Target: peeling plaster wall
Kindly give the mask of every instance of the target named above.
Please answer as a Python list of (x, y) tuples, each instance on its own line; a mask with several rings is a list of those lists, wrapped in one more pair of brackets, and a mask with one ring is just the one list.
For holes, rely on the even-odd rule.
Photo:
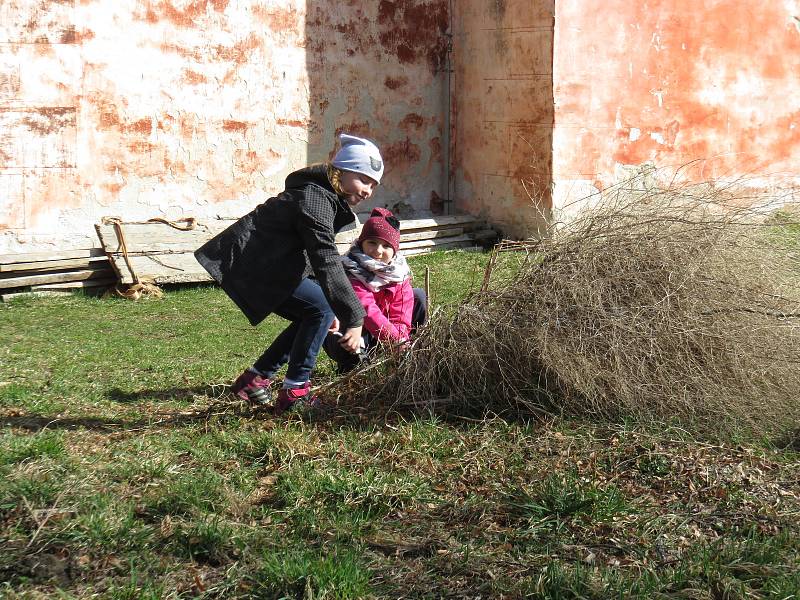
[[(800, 1), (664, 0), (639, 4), (614, 0), (589, 6), (576, 0), (459, 0), (448, 15), (448, 0), (344, 0), (5, 0), (0, 3), (0, 253), (97, 245), (92, 225), (106, 214), (126, 219), (239, 216), (278, 190), (289, 170), (333, 156), (335, 133), (346, 131), (371, 137), (382, 147), (388, 172), (371, 205), (389, 206), (406, 216), (445, 211), (444, 199), (453, 199), (456, 209), (485, 215), (511, 236), (534, 233), (549, 213), (647, 166), (682, 168), (681, 175), (694, 181), (757, 174), (762, 181), (796, 180), (800, 133)], [(447, 63), (447, 29), (452, 17), (452, 65)]]
[(588, 7), (586, 1), (566, 0), (558, 3), (555, 22), (554, 76), (555, 122), (553, 149), (554, 203), (558, 208), (629, 175), (648, 163), (694, 181), (756, 175), (765, 185), (797, 178), (800, 143), (800, 5), (796, 0), (661, 0), (643, 3), (609, 0)]
[(454, 66), (452, 127), (453, 135), (453, 188), (457, 208), (474, 214), (482, 213), (508, 236), (524, 236), (537, 230), (549, 216), (553, 119), (552, 70), (554, 0), (464, 0), (454, 3)]
[(368, 3), (307, 0), (4, 0), (0, 5), (0, 253), (98, 246), (93, 226), (105, 214), (126, 219), (239, 216), (280, 189), (287, 172), (333, 155), (335, 133), (343, 130), (372, 137), (384, 150), (387, 174), (372, 204), (397, 206), (406, 214), (427, 212), (432, 198), (443, 194), (444, 78), (442, 71), (446, 51), (447, 0)]
[(381, 0), (377, 2), (309, 0), (307, 20), (307, 56), (310, 91), (309, 154), (312, 161), (326, 160), (334, 155), (330, 140), (341, 131), (369, 137), (377, 143), (384, 159), (386, 170), (382, 184), (371, 201), (357, 209), (368, 213), (373, 205), (387, 206), (403, 217), (424, 215), (439, 208), (439, 200), (445, 192), (446, 186), (443, 146), (445, 142), (447, 33), (449, 18), (447, 0)]

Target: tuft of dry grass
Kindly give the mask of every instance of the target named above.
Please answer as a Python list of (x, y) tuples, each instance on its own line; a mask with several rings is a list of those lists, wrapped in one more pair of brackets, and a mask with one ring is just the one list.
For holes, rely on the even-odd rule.
[[(722, 187), (705, 184), (654, 190), (623, 185), (608, 191), (591, 207), (544, 238), (500, 245), (488, 265), (483, 288), (449, 311), (437, 312), (406, 354), (388, 354), (338, 384), (339, 395), (361, 401), (376, 399), (464, 413), (476, 411), (571, 415), (607, 421), (672, 422), (698, 433), (777, 433), (797, 422), (800, 412), (796, 399), (800, 388), (800, 266), (796, 247), (786, 239), (790, 221), (765, 218), (779, 206), (781, 199), (757, 194), (741, 185)], [(502, 250), (524, 249), (529, 255), (512, 278), (493, 282), (492, 271)]]

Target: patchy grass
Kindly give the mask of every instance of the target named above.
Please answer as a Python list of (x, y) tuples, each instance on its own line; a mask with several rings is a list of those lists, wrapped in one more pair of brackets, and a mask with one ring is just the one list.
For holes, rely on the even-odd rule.
[[(561, 420), (525, 423), (488, 417), (480, 421), (427, 414), (338, 411), (323, 420), (275, 419), (232, 400), (224, 387), (282, 327), (279, 318), (253, 329), (219, 290), (204, 286), (169, 290), (164, 300), (137, 303), (82, 297), (24, 300), (0, 307), (0, 449), (0, 598), (331, 598), (396, 597), (591, 598), (790, 598), (800, 593), (800, 463), (795, 439), (778, 446), (752, 439), (706, 444), (675, 430), (651, 431)], [(419, 286), (429, 265), (435, 304), (456, 301), (480, 284), (487, 255), (449, 252), (412, 259)], [(330, 377), (330, 365), (322, 361), (317, 378)]]

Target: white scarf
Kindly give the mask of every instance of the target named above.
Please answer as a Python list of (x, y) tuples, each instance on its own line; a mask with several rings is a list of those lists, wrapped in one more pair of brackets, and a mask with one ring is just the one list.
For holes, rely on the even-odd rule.
[(347, 254), (341, 257), (344, 268), (348, 275), (362, 282), (375, 292), (388, 285), (402, 282), (410, 278), (411, 272), (405, 257), (398, 252), (390, 264), (374, 259), (362, 252), (357, 243), (354, 243)]

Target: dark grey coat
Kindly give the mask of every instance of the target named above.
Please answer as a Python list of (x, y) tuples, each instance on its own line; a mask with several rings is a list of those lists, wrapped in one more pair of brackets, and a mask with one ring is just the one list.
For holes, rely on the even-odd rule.
[(335, 243), (335, 234), (356, 218), (346, 202), (335, 193), (327, 177), (326, 166), (320, 165), (293, 172), (287, 177), (284, 191), (263, 203), (195, 251), (195, 257), (243, 312), (252, 325), (256, 325), (285, 301), (305, 276), (314, 274), (343, 329), (362, 324), (365, 312), (345, 274)]

